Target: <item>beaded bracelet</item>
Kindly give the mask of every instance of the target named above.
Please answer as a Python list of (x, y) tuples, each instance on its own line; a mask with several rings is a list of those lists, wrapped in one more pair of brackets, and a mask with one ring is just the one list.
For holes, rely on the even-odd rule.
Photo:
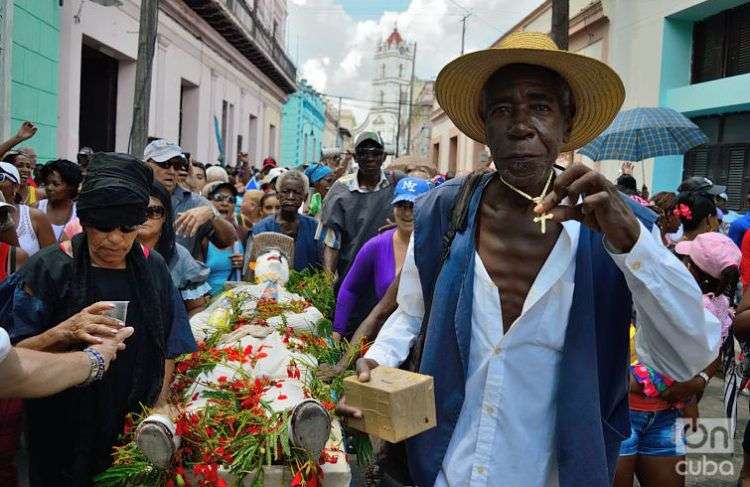
[(101, 380), (105, 371), (105, 366), (103, 357), (99, 351), (91, 347), (89, 347), (84, 350), (88, 357), (90, 362), (90, 370), (89, 377), (79, 386), (86, 386), (96, 381)]

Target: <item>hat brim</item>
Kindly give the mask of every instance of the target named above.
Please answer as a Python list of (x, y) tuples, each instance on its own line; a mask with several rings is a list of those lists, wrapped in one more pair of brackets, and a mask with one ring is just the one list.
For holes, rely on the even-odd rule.
[(715, 185), (714, 186), (707, 190), (707, 193), (714, 196), (720, 196), (727, 191), (727, 186)]
[(622, 106), (625, 96), (625, 89), (621, 79), (609, 66), (595, 59), (565, 51), (524, 48), (500, 49), (492, 48), (463, 55), (446, 65), (439, 74), (436, 81), (435, 90), (438, 103), (459, 130), (476, 141), (486, 144), (485, 122), (482, 118), (482, 90), (488, 79), (499, 69), (510, 64), (524, 64), (540, 66), (558, 73), (569, 83), (575, 103), (576, 110), (569, 140), (560, 150), (564, 152), (580, 148), (600, 134), (609, 126)]
[(148, 160), (152, 160), (156, 162), (161, 163), (165, 162), (176, 157), (180, 157), (185, 160), (187, 160), (182, 152), (171, 152), (167, 154), (162, 154), (150, 156), (145, 159)]
[(674, 249), (677, 254), (685, 256), (689, 256), (693, 245), (693, 241), (681, 241), (676, 244)]
[(406, 201), (407, 202), (414, 203), (416, 200), (417, 196), (415, 194), (414, 196), (408, 195), (401, 195), (397, 196), (392, 200), (391, 205), (395, 205), (398, 203)]

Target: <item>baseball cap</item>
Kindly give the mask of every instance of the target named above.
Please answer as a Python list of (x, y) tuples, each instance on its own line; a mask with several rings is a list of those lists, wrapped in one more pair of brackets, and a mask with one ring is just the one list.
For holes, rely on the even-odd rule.
[(381, 149), (384, 148), (384, 143), (381, 137), (377, 132), (367, 131), (368, 132), (363, 132), (358, 135), (355, 142), (354, 147), (356, 148), (363, 143), (367, 141), (371, 141), (378, 145)]
[(12, 164), (5, 162), (0, 162), (0, 172), (6, 175), (16, 184), (20, 184), (21, 178), (19, 173), (16, 167)]
[(675, 250), (678, 254), (689, 256), (694, 263), (704, 272), (717, 279), (721, 277), (721, 273), (728, 267), (740, 265), (741, 258), (741, 254), (740, 250), (732, 240), (723, 234), (716, 232), (709, 232), (698, 235), (693, 241), (681, 241), (676, 245)]
[(400, 180), (397, 184), (394, 193), (394, 198), (392, 201), (392, 205), (405, 201), (413, 203), (419, 195), (425, 193), (430, 190), (432, 186), (428, 181), (417, 178), (407, 177)]
[(163, 139), (157, 139), (147, 145), (144, 151), (144, 155), (143, 157), (144, 161), (152, 160), (159, 163), (164, 162), (176, 157), (180, 157), (184, 159), (185, 157), (182, 150), (179, 145), (167, 141)]
[(263, 162), (263, 166), (261, 167), (265, 168), (268, 167), (275, 168), (277, 167), (277, 163), (274, 159), (269, 157), (270, 158), (266, 158)]
[(283, 167), (275, 167), (270, 170), (266, 177), (263, 180), (263, 184), (271, 184), (278, 177), (288, 171), (288, 169)]
[(678, 193), (685, 192), (704, 192), (711, 195), (719, 195), (726, 192), (726, 186), (716, 185), (708, 178), (698, 176), (694, 176), (683, 181), (680, 185), (677, 190)]
[(93, 149), (91, 147), (83, 146), (85, 147), (81, 147), (78, 153), (78, 155), (93, 155), (94, 153)]

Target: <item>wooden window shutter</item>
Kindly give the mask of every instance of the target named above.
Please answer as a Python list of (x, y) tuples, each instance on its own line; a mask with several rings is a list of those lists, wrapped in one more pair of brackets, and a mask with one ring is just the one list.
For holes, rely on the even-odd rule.
[(685, 154), (684, 159), (683, 180), (695, 176), (708, 177), (709, 173), (709, 161), (710, 149), (706, 147), (693, 148)]
[(728, 17), (727, 34), (727, 65), (726, 76), (733, 76), (748, 73), (750, 73), (750, 3), (741, 7), (731, 10)]
[(750, 144), (741, 144), (743, 145), (729, 146), (725, 147), (721, 158), (727, 161), (728, 171), (726, 182), (719, 183), (727, 185), (728, 205), (729, 208), (737, 209), (742, 208), (747, 188), (746, 180), (747, 176), (747, 166), (750, 159)]
[(726, 13), (723, 12), (695, 24), (693, 34), (692, 83), (699, 83), (724, 77), (725, 51)]

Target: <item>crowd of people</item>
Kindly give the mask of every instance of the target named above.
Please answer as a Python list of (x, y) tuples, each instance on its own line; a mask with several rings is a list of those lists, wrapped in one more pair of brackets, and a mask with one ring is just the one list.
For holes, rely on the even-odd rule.
[[(17, 460), (23, 433), (28, 450), (30, 486), (86, 486), (111, 463), (111, 451), (128, 413), (165, 402), (177, 356), (197, 349), (188, 321), (233, 281), (253, 280), (253, 239), (270, 231), (294, 239), (290, 268), (324, 270), (335, 278), (334, 339), (373, 342), (355, 366), (362, 382), (376, 366), (405, 367), (434, 377), (438, 426), (399, 445), (383, 444), (369, 473), (384, 485), (634, 485), (685, 485), (676, 464), (685, 457), (685, 444), (673, 435), (679, 418), (697, 418), (705, 387), (716, 373), (749, 375), (733, 345), (750, 341), (750, 294), (741, 294), (750, 282), (750, 216), (728, 211), (726, 189), (702, 177), (687, 178), (675, 191), (652, 195), (637, 188), (629, 164), (615, 183), (582, 164), (556, 165), (559, 153), (577, 149), (606, 128), (625, 98), (618, 75), (603, 63), (560, 50), (543, 34), (519, 33), (507, 37), (499, 47), (450, 62), (437, 79), (436, 92), (444, 110), (464, 133), (490, 147), (492, 165), (457, 179), (429, 173), (424, 167), (389, 170), (385, 143), (377, 132), (360, 133), (351, 151), (287, 169), (269, 157), (256, 166), (243, 152), (235, 165), (203, 165), (173, 142), (156, 138), (147, 145), (142, 158), (81, 148), (76, 161), (60, 159), (38, 164), (33, 148), (17, 148), (33, 138), (36, 128), (28, 121), (0, 149), (0, 434), (0, 485), (19, 485)], [(746, 467), (741, 474), (750, 484), (750, 427), (745, 432)], [(339, 415), (362, 417), (343, 397), (336, 408)]]

